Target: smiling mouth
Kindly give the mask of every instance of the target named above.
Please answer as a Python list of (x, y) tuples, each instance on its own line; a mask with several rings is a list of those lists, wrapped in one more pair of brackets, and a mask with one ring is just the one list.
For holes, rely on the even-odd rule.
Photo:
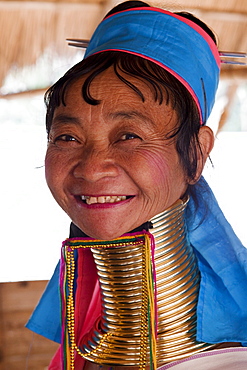
[(114, 203), (118, 203), (127, 199), (131, 198), (132, 196), (115, 195), (111, 196), (110, 195), (106, 196), (97, 196), (99, 197), (91, 196), (87, 196), (83, 195), (80, 197), (83, 202), (89, 205), (93, 204), (97, 204)]

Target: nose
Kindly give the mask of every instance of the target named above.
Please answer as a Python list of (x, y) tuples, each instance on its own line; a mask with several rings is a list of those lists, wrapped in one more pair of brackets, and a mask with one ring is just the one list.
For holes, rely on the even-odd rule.
[(95, 182), (107, 178), (114, 178), (118, 176), (119, 172), (119, 168), (114, 159), (112, 154), (108, 148), (103, 148), (105, 149), (95, 147), (94, 145), (89, 148), (85, 148), (78, 159), (77, 158), (76, 164), (74, 167), (73, 173), (76, 178), (85, 180), (89, 182)]

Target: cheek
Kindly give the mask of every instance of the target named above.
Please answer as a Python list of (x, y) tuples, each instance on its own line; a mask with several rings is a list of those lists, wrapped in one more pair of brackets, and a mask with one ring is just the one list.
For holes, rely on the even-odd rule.
[[(170, 179), (171, 175), (171, 169), (169, 163), (169, 159), (162, 153), (148, 150), (141, 153), (137, 157), (140, 161), (136, 161), (136, 165), (133, 172), (137, 172), (142, 180), (148, 184), (152, 184), (163, 185)], [(133, 161), (128, 163), (133, 163)]]
[(172, 150), (166, 153), (158, 151), (149, 151), (140, 153), (140, 155), (136, 157), (138, 160), (130, 162), (132, 164), (132, 172), (135, 176), (139, 185), (143, 186), (144, 191), (151, 191), (157, 198), (171, 195), (173, 197), (178, 199), (185, 191), (187, 186), (184, 174), (176, 151)]
[(60, 157), (55, 151), (48, 149), (46, 154), (45, 161), (45, 173), (46, 181), (52, 193), (56, 192), (61, 186), (64, 177), (64, 173), (66, 166), (61, 165), (64, 163)]
[(53, 157), (48, 149), (46, 153), (45, 160), (45, 175), (47, 183), (52, 179), (52, 174), (54, 174), (55, 173), (54, 168), (55, 161), (54, 161)]

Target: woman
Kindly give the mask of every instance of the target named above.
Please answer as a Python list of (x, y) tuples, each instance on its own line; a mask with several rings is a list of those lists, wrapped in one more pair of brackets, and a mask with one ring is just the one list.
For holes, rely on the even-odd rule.
[(150, 7), (146, 3), (130, 1), (119, 5), (108, 14), (96, 30), (88, 46), (84, 60), (67, 72), (46, 94), (48, 146), (45, 164), (47, 183), (55, 199), (72, 220), (70, 238), (64, 242), (60, 267), (60, 282), (62, 310), (62, 328), (58, 318), (58, 268), (28, 325), (30, 329), (62, 343), (61, 349), (52, 362), (49, 369), (90, 369), (109, 366), (139, 368), (168, 366), (190, 356), (217, 348), (221, 342), (231, 347), (247, 341), (246, 302), (244, 295), (246, 287), (246, 252), (226, 221), (206, 183), (200, 176), (214, 142), (212, 131), (205, 124), (213, 105), (219, 77), (220, 58), (213, 34), (203, 23), (187, 14), (176, 14)]

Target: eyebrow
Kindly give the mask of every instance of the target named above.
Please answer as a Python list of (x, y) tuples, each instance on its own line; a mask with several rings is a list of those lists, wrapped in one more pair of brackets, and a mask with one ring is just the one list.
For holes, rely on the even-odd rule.
[(76, 117), (64, 114), (58, 114), (54, 119), (53, 117), (52, 126), (55, 126), (61, 124), (71, 124), (81, 125), (81, 124), (80, 120)]
[(136, 117), (138, 118), (145, 124), (149, 127), (153, 127), (155, 126), (155, 122), (149, 117), (145, 115), (138, 111), (132, 110), (128, 111), (118, 111), (110, 114), (110, 117), (114, 119), (120, 118), (127, 119), (131, 119)]
[[(132, 110), (124, 110), (120, 111), (114, 112), (108, 115), (110, 119), (119, 119), (117, 118), (124, 119), (128, 119), (139, 118), (145, 126), (154, 128), (153, 127), (155, 126), (155, 122), (149, 117), (145, 115), (138, 111)], [(53, 120), (52, 125), (54, 127), (58, 126), (61, 124), (74, 124), (78, 126), (81, 126), (82, 124), (81, 120), (77, 117), (61, 113), (56, 116)]]

